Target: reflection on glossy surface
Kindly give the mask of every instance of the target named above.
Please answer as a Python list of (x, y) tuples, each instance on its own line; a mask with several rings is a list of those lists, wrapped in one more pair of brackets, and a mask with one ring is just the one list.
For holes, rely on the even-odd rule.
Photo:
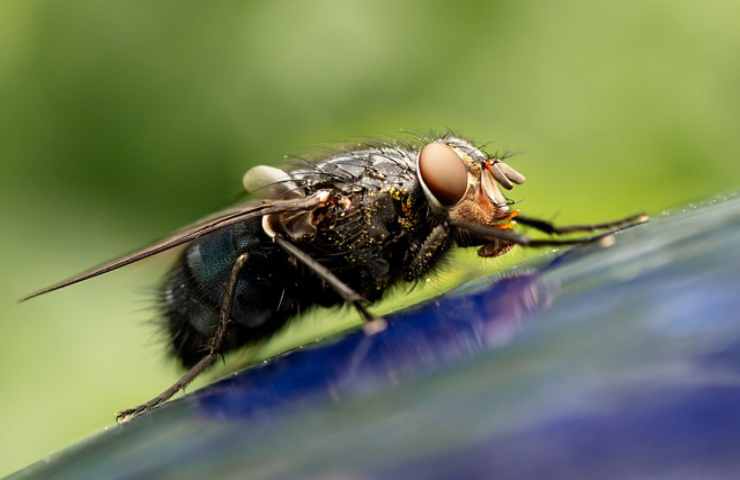
[(537, 279), (540, 273), (525, 273), (468, 287), (465, 293), (452, 294), (419, 307), (394, 315), (386, 330), (370, 337), (359, 331), (344, 336), (340, 341), (296, 352), (278, 359), (263, 367), (221, 382), (218, 386), (198, 396), (203, 412), (210, 416), (257, 419), (286, 405), (318, 397), (327, 397), (332, 401), (341, 401), (347, 393), (364, 392), (390, 384), (397, 384), (409, 378), (432, 374), (434, 370), (480, 351), (508, 343), (528, 314), (547, 304), (548, 295)]
[(20, 473), (19, 478), (209, 478), (563, 478), (740, 478), (740, 294), (740, 200), (731, 199), (701, 208), (683, 211), (621, 234), (612, 249), (578, 248), (527, 274), (471, 286), (413, 310), (394, 315), (388, 330), (369, 339), (357, 333), (280, 358), (265, 366), (246, 371), (106, 433)]

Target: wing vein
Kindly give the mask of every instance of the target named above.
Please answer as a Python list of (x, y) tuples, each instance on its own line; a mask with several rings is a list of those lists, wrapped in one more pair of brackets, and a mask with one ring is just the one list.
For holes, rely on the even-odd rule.
[(296, 199), (280, 200), (263, 200), (256, 202), (252, 202), (225, 210), (179, 230), (159, 241), (131, 253), (106, 262), (25, 296), (20, 301), (22, 302), (110, 272), (192, 241), (198, 238), (226, 227), (255, 217), (278, 213), (306, 210), (317, 207), (327, 200), (327, 191), (321, 190), (310, 196)]

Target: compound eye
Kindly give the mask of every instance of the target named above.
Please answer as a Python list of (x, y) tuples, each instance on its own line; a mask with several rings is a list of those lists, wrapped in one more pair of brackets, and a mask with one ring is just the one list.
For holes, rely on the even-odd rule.
[(456, 204), (463, 196), (467, 189), (467, 170), (462, 160), (452, 148), (442, 143), (429, 143), (422, 149), (419, 159), (419, 172), (421, 180), (427, 189), (438, 202), (444, 206), (450, 206)]

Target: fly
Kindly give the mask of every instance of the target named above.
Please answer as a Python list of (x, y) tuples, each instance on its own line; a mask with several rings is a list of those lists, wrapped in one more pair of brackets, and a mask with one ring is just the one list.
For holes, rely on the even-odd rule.
[[(583, 244), (610, 238), (616, 231), (648, 221), (644, 213), (607, 223), (558, 227), (546, 221), (521, 215), (504, 193), (527, 180), (502, 157), (489, 154), (466, 139), (448, 133), (407, 144), (394, 142), (362, 145), (332, 153), (304, 167), (287, 171), (267, 166), (253, 167), (243, 177), (244, 190), (261, 197), (209, 216), (131, 254), (110, 261), (31, 294), (25, 300), (87, 280), (181, 245), (187, 246), (160, 286), (159, 299), (163, 328), (168, 335), (168, 351), (187, 371), (178, 381), (150, 401), (117, 414), (119, 422), (144, 413), (164, 403), (212, 365), (220, 355), (268, 339), (296, 315), (310, 307), (350, 304), (361, 314), (367, 334), (385, 329), (385, 321), (367, 308), (397, 282), (418, 280), (430, 271), (453, 246), (477, 246), (481, 257), (497, 257), (517, 246), (535, 247)], [(516, 232), (517, 223), (551, 235), (601, 232), (577, 238), (533, 238)]]

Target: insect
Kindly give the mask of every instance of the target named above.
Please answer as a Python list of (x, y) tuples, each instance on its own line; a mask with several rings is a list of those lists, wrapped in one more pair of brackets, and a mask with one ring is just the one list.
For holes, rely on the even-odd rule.
[[(535, 247), (582, 244), (610, 237), (614, 232), (647, 221), (644, 213), (607, 223), (558, 227), (546, 221), (521, 215), (503, 192), (525, 182), (525, 177), (506, 162), (508, 155), (490, 155), (470, 141), (450, 133), (417, 139), (411, 143), (389, 142), (358, 145), (335, 152), (290, 171), (262, 165), (250, 169), (243, 178), (245, 190), (262, 198), (237, 205), (179, 230), (164, 239), (128, 255), (110, 261), (28, 295), (25, 300), (93, 278), (186, 243), (186, 247), (160, 287), (159, 301), (163, 327), (167, 334), (169, 351), (187, 371), (177, 382), (146, 403), (119, 413), (117, 419), (125, 420), (161, 405), (213, 364), (220, 355), (269, 338), (297, 314), (313, 306), (352, 305), (363, 317), (368, 334), (384, 329), (385, 321), (367, 308), (397, 282), (418, 280), (430, 272), (453, 246), (477, 246), (481, 257), (494, 257), (504, 254), (516, 245)], [(588, 237), (535, 239), (516, 232), (517, 223), (551, 235), (601, 231)]]

